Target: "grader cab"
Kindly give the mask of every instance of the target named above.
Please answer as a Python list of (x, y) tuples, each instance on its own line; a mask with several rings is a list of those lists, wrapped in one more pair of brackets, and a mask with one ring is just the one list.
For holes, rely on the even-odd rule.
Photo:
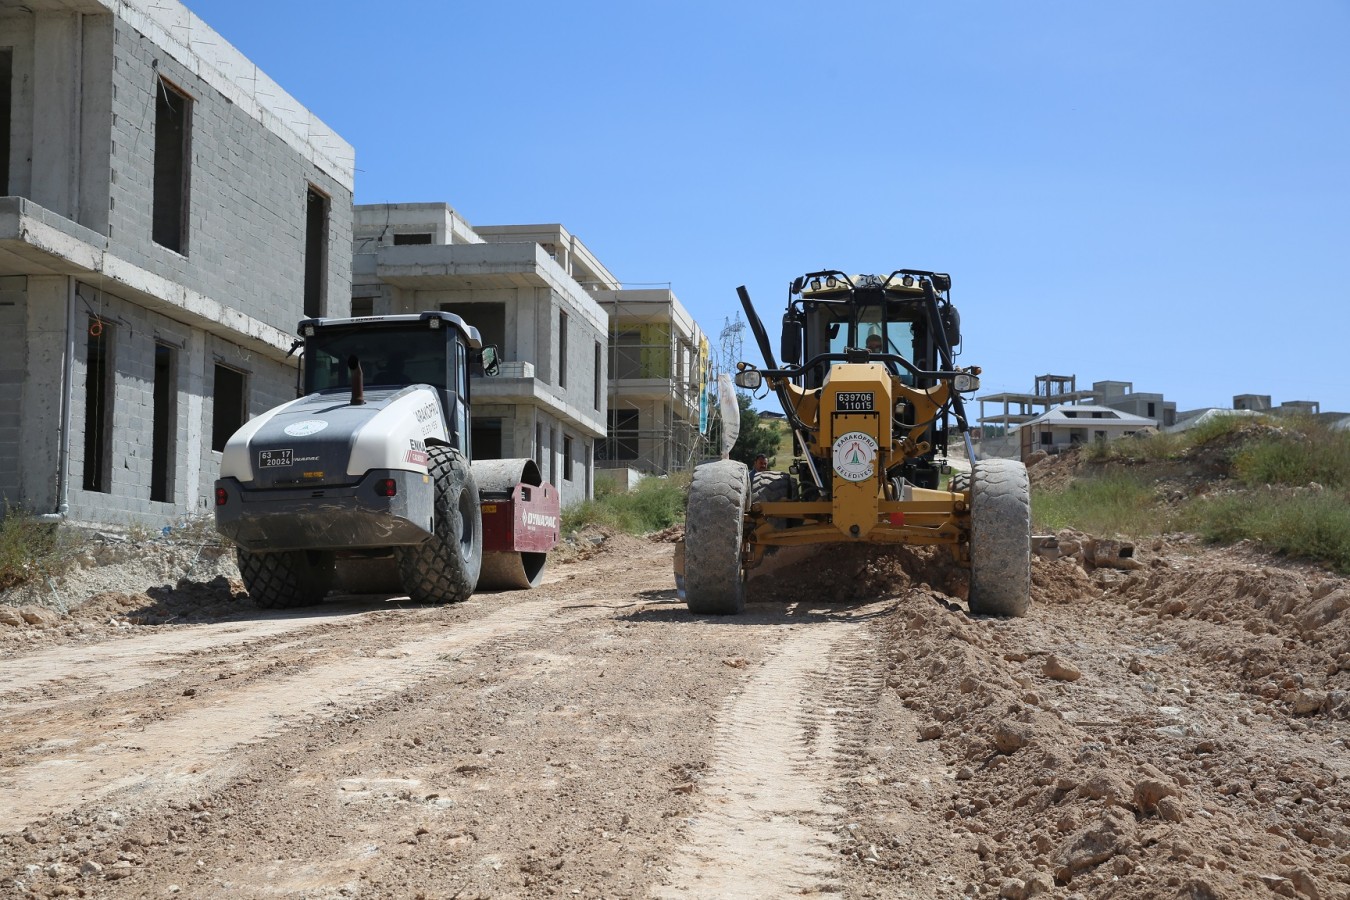
[[(974, 458), (962, 395), (978, 389), (980, 368), (955, 366), (953, 348), (960, 345), (960, 316), (950, 300), (951, 277), (941, 273), (903, 269), (886, 276), (848, 274), (832, 270), (808, 273), (792, 281), (782, 329), (781, 363), (776, 361), (765, 330), (744, 286), (737, 290), (766, 366), (739, 363), (735, 379), (740, 388), (773, 390), (781, 403), (794, 439), (794, 459), (787, 472), (748, 472), (745, 465), (727, 458), (697, 466), (689, 494), (681, 576), (688, 607), (695, 613), (734, 614), (744, 609), (745, 583), (774, 548), (843, 543), (942, 545), (971, 573), (968, 603), (973, 613), (1024, 616), (1030, 603), (1030, 500), (1026, 469), (1019, 461)], [(957, 475), (940, 488), (953, 424), (964, 442), (971, 476)]]

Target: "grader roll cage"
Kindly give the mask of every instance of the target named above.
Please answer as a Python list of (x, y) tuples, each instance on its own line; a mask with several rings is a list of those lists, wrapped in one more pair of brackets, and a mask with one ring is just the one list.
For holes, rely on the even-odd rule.
[[(960, 343), (960, 316), (950, 300), (949, 274), (901, 268), (887, 276), (849, 275), (835, 269), (811, 272), (792, 280), (783, 321), (780, 366), (775, 359), (763, 325), (744, 286), (737, 291), (766, 366), (738, 363), (737, 385), (752, 390), (766, 385), (778, 395), (794, 439), (794, 461), (787, 472), (748, 472), (743, 464), (724, 459), (697, 466), (689, 496), (681, 575), (687, 603), (693, 612), (735, 614), (744, 607), (744, 582), (778, 549), (833, 543), (946, 545), (958, 564), (971, 570), (969, 602), (972, 612), (1006, 616), (1025, 615), (1030, 598), (1030, 504), (1026, 468), (1018, 461), (975, 458), (961, 394), (979, 389), (979, 367), (956, 367), (952, 348)], [(946, 489), (939, 489), (952, 419), (961, 435), (973, 467), (970, 477), (953, 476)], [(864, 344), (878, 337), (882, 347), (869, 350)]]

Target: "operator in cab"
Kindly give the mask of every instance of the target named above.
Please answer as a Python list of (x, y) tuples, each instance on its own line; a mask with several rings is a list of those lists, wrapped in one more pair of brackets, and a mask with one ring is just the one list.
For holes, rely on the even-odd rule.
[[(878, 354), (885, 353), (884, 340), (882, 335), (876, 326), (872, 326), (866, 338), (865, 345), (868, 352)], [(886, 361), (885, 364), (888, 371), (893, 375), (900, 378), (903, 384), (913, 385), (913, 377), (908, 370), (904, 370), (892, 361)]]

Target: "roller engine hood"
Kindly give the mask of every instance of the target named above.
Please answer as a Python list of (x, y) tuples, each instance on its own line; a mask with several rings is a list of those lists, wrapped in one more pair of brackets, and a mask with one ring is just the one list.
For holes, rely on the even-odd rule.
[(222, 455), (221, 478), (233, 477), (253, 488), (294, 487), (310, 484), (336, 485), (353, 483), (371, 469), (403, 470), (427, 475), (427, 442), (450, 444), (439, 392), (429, 385), (421, 384), (395, 389), (369, 389), (365, 394), (365, 404), (352, 405), (349, 390), (315, 393), (275, 408), (247, 423), (229, 439)]

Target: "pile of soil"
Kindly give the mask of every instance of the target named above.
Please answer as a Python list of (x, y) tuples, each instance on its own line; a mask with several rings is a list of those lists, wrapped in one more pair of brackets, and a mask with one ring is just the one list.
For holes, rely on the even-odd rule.
[(212, 539), (166, 537), (142, 541), (96, 532), (84, 541), (61, 576), (14, 587), (0, 596), (0, 648), (32, 646), (71, 640), (86, 642), (103, 640), (111, 634), (141, 628), (219, 620), (258, 612), (243, 588), (232, 549)]
[(617, 554), (634, 554), (647, 542), (642, 538), (599, 525), (587, 525), (564, 537), (550, 555), (550, 560), (556, 563), (569, 564)]

